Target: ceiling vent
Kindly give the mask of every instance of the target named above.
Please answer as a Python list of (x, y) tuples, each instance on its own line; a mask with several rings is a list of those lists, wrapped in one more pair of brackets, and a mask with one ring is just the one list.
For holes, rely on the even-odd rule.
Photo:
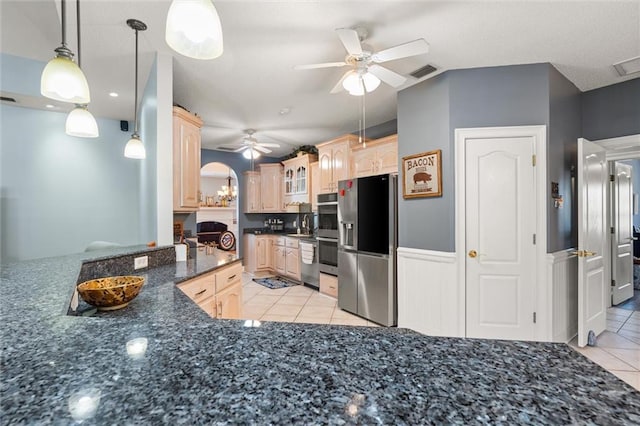
[(633, 58), (614, 64), (613, 65), (616, 70), (620, 76), (625, 76), (636, 73), (640, 72), (640, 56)]
[(233, 147), (220, 146), (216, 147), (217, 150), (226, 151), (230, 151), (230, 152), (234, 151), (238, 149), (238, 147)]
[(435, 67), (429, 64), (426, 65), (410, 73), (410, 75), (416, 78), (417, 79), (419, 79), (429, 74), (433, 73), (437, 69)]
[(0, 96), (0, 101), (7, 102), (16, 103), (16, 99), (11, 97), (4, 96)]

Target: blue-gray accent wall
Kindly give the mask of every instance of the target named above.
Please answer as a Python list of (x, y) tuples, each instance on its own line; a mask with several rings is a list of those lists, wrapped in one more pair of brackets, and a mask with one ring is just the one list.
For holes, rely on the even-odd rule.
[(640, 134), (640, 78), (631, 80), (585, 92), (581, 96), (582, 118), (582, 137), (592, 140), (598, 140), (631, 135)]

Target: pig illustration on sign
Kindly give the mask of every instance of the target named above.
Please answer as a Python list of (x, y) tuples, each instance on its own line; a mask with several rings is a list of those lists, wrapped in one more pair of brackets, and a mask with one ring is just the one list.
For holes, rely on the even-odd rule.
[(414, 184), (419, 184), (417, 183), (422, 182), (426, 184), (428, 182), (432, 179), (430, 174), (425, 172), (419, 172), (414, 174), (413, 178)]

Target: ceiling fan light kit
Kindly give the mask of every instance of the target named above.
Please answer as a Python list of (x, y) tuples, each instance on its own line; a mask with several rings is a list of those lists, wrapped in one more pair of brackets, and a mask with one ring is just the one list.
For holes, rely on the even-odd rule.
[(138, 93), (138, 31), (145, 31), (147, 28), (146, 24), (136, 19), (127, 19), (127, 25), (135, 31), (135, 83), (134, 106), (134, 131), (131, 138), (127, 143), (125, 147), (124, 154), (125, 157), (135, 159), (142, 159), (146, 158), (146, 150), (139, 136), (138, 131), (137, 97)]
[(87, 80), (80, 68), (73, 61), (73, 53), (66, 45), (66, 9), (65, 0), (61, 0), (61, 16), (62, 38), (62, 45), (54, 50), (56, 53), (56, 57), (48, 62), (43, 71), (41, 78), (41, 94), (46, 97), (63, 102), (86, 104), (90, 103), (90, 92)]
[(250, 149), (245, 149), (242, 154), (244, 158), (249, 159), (255, 159), (259, 158), (261, 154), (256, 150), (249, 148)]
[(219, 57), (223, 52), (223, 38), (220, 20), (217, 12), (211, 0), (173, 0), (168, 11), (166, 24), (165, 39), (168, 45), (175, 51), (190, 58), (206, 60)]
[(362, 96), (365, 91), (370, 92), (374, 90), (383, 82), (395, 88), (399, 87), (407, 81), (406, 77), (378, 64), (385, 62), (427, 53), (429, 49), (428, 43), (423, 39), (418, 39), (377, 52), (371, 52), (370, 48), (360, 43), (367, 37), (367, 31), (360, 27), (354, 29), (340, 28), (335, 30), (348, 54), (344, 62), (335, 62), (295, 66), (294, 69), (301, 70), (348, 66), (353, 68), (344, 75), (329, 93), (337, 93), (345, 89), (353, 96)]

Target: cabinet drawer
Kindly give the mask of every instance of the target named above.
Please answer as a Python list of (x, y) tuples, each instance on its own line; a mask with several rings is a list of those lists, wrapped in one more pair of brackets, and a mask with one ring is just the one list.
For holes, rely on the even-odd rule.
[(299, 246), (299, 241), (295, 238), (286, 238), (286, 247), (293, 248), (298, 248)]
[(242, 268), (241, 262), (215, 273), (215, 279), (216, 293), (217, 293), (226, 288), (241, 280)]
[(320, 293), (322, 293), (332, 297), (337, 298), (338, 290), (338, 282), (337, 277), (331, 275), (320, 273), (319, 276), (319, 289)]
[(215, 318), (217, 313), (216, 308), (216, 297), (212, 295), (206, 299), (199, 302), (198, 301), (198, 306), (207, 313), (210, 317)]
[(274, 244), (277, 246), (285, 246), (287, 238), (283, 237), (275, 237), (274, 240)]
[(214, 296), (215, 280), (213, 274), (205, 274), (205, 275), (192, 279), (177, 286), (190, 298), (198, 303), (204, 300), (210, 296)]

